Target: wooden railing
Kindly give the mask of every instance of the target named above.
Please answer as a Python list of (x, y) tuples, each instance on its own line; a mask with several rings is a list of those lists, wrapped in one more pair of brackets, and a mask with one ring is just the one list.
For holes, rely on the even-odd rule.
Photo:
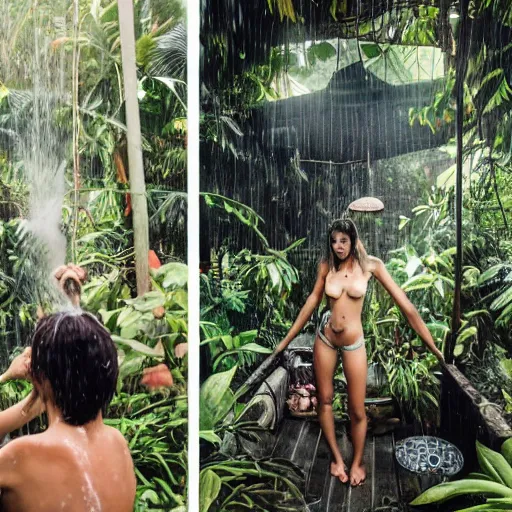
[(478, 464), (476, 458), (475, 443), (477, 439), (491, 449), (498, 450), (503, 442), (512, 436), (512, 429), (505, 420), (497, 407), (489, 403), (487, 399), (477, 391), (466, 377), (453, 365), (446, 365), (443, 374), (441, 388), (441, 436), (454, 444), (462, 451), (465, 460), (464, 473), (475, 470)]

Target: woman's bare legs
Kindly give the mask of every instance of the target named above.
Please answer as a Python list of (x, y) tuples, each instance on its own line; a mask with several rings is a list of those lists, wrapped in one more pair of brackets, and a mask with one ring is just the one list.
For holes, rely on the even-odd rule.
[(335, 431), (334, 418), (332, 409), (333, 393), (333, 379), (334, 373), (337, 363), (337, 351), (329, 347), (317, 337), (314, 346), (314, 367), (315, 371), (318, 400), (318, 415), (321, 428), (330, 448), (335, 461), (331, 463), (331, 474), (338, 477), (344, 483), (348, 481), (348, 477), (345, 470), (345, 466), (337, 443)]
[(363, 463), (363, 455), (367, 431), (367, 420), (364, 402), (366, 394), (367, 376), (367, 359), (365, 346), (353, 351), (343, 351), (342, 356), (343, 368), (347, 383), (348, 401), (348, 406), (351, 425), (351, 433), (354, 452), (353, 460), (350, 472), (350, 482), (353, 486), (362, 484), (366, 477), (366, 473)]

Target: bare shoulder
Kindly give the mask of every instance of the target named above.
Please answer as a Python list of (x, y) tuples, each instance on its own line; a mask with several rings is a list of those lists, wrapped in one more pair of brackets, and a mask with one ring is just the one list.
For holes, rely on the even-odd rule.
[(129, 487), (131, 493), (135, 496), (136, 482), (133, 459), (129, 447), (128, 443), (120, 431), (113, 427), (107, 426), (105, 425), (106, 430), (105, 431), (106, 435), (110, 441), (110, 445), (116, 453), (112, 452), (112, 456), (113, 460), (117, 461), (117, 470), (122, 470), (124, 473), (124, 481)]
[(106, 436), (109, 437), (110, 440), (115, 443), (119, 446), (128, 448), (128, 444), (126, 440), (119, 430), (115, 428), (110, 426), (104, 425), (105, 431)]
[(39, 456), (42, 447), (33, 441), (36, 435), (25, 435), (11, 441), (0, 449), (0, 488), (14, 488), (24, 481), (27, 476), (28, 471), (30, 467), (30, 461)]
[(126, 460), (132, 461), (131, 452), (130, 454), (129, 446), (127, 441), (118, 429), (105, 425), (105, 433), (110, 443), (110, 445), (115, 447), (119, 451)]
[(40, 457), (46, 459), (50, 453), (57, 456), (56, 447), (62, 446), (62, 440), (52, 435), (48, 430), (40, 433), (21, 436), (9, 442), (5, 447), (0, 450), (0, 457), (4, 452), (7, 454), (12, 454), (18, 458), (18, 461), (22, 461), (26, 458), (32, 461)]
[(35, 434), (31, 435), (24, 435), (17, 438), (8, 442), (4, 447), (0, 449), (0, 458), (4, 461), (6, 457), (17, 456), (21, 456), (25, 453), (31, 452), (35, 449), (37, 450), (41, 443), (38, 441), (42, 434)]
[(329, 265), (327, 261), (327, 260), (322, 259), (319, 264), (318, 267), (318, 275), (324, 277), (328, 274), (329, 270)]
[(384, 267), (384, 264), (382, 260), (374, 256), (368, 255), (367, 260), (367, 271), (372, 273), (373, 274), (374, 274)]
[(28, 444), (25, 438), (29, 436), (23, 436), (21, 437), (10, 441), (4, 446), (0, 450), (0, 464), (5, 462), (11, 458), (16, 457), (20, 455), (29, 448)]

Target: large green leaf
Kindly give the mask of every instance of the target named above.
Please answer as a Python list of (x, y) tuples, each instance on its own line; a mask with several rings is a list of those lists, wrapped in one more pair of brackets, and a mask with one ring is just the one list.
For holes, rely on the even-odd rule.
[(502, 445), (501, 448), (501, 452), (504, 457), (508, 463), (512, 466), (512, 438), (508, 438)]
[(457, 343), (463, 343), (465, 340), (470, 338), (476, 335), (478, 331), (477, 327), (473, 326), (470, 326), (459, 333), (457, 337)]
[(213, 430), (206, 430), (208, 431), (201, 430), (199, 433), (199, 437), (211, 443), (215, 444), (219, 444), (223, 441), (222, 440)]
[(380, 47), (379, 45), (375, 43), (371, 43), (361, 42), (360, 47), (365, 56), (371, 59), (380, 56), (381, 52)]
[(493, 481), (491, 477), (482, 473), (474, 472), (473, 472), (468, 475), (469, 480), (470, 479), (473, 479), (489, 481)]
[(307, 51), (308, 57), (310, 62), (314, 62), (317, 58), (318, 60), (325, 61), (336, 56), (336, 50), (330, 43), (326, 42), (322, 42), (320, 43), (311, 45)]
[(98, 311), (99, 315), (100, 314), (102, 322), (107, 328), (111, 329), (116, 326), (117, 319), (117, 315), (119, 315), (125, 308), (120, 308), (112, 310), (108, 310), (103, 308)]
[(200, 494), (200, 504), (199, 508), (200, 512), (208, 512), (212, 504), (218, 497), (222, 484), (221, 478), (213, 471), (209, 469), (201, 471), (199, 484)]
[[(130, 299), (126, 300), (126, 304), (130, 305), (136, 310), (142, 312), (151, 312), (154, 308), (165, 305), (166, 297), (162, 292), (158, 290), (154, 290), (134, 299)], [(121, 322), (124, 314), (122, 313), (119, 318), (118, 324), (119, 326)], [(134, 315), (133, 311), (129, 311), (128, 316)]]
[(411, 291), (421, 289), (428, 289), (436, 279), (435, 275), (429, 274), (420, 274), (414, 276), (406, 281), (402, 286), (403, 291)]
[(121, 382), (126, 378), (140, 372), (143, 364), (146, 359), (146, 355), (137, 355), (138, 353), (134, 351), (123, 359), (120, 365), (119, 370), (119, 378)]
[(248, 343), (248, 344), (241, 346), (234, 350), (227, 351), (220, 354), (216, 359), (213, 364), (213, 370), (215, 371), (222, 359), (223, 359), (227, 356), (233, 355), (242, 352), (258, 353), (263, 354), (268, 354), (272, 353), (272, 350), (266, 347), (263, 347), (255, 343)]
[(414, 275), (416, 271), (422, 264), (422, 262), (420, 258), (414, 255), (413, 256), (409, 258), (406, 266), (405, 270), (408, 276), (408, 278), (410, 278)]
[(456, 481), (443, 483), (433, 487), (424, 492), (409, 504), (414, 506), (442, 502), (457, 496), (461, 496), (473, 494), (486, 494), (496, 495), (504, 497), (512, 497), (512, 490), (504, 485), (495, 482), (473, 479)]
[(244, 345), (251, 342), (256, 338), (258, 334), (258, 330), (254, 329), (255, 330), (245, 331), (241, 332), (238, 336), (242, 345)]
[(493, 279), (498, 275), (502, 268), (505, 268), (509, 266), (503, 264), (499, 264), (491, 267), (481, 274), (478, 280), (479, 285), (480, 284), (484, 284), (484, 283)]
[(510, 286), (499, 296), (491, 303), (490, 308), (492, 310), (498, 310), (506, 306), (510, 303), (512, 303), (512, 286)]
[(275, 263), (273, 262), (272, 262), (267, 265), (267, 267), (271, 280), (272, 284), (272, 288), (276, 290), (278, 294), (279, 293), (280, 293), (282, 287), (282, 283), (281, 276)]
[(162, 266), (155, 272), (155, 276), (162, 279), (162, 286), (166, 289), (172, 289), (186, 287), (188, 280), (188, 268), (185, 264), (177, 262), (171, 262)]
[(200, 430), (212, 430), (219, 421), (222, 420), (234, 404), (234, 395), (229, 387), (237, 369), (236, 365), (230, 370), (209, 376), (201, 387), (200, 394)]
[(508, 377), (512, 379), (512, 359), (503, 359), (499, 362), (502, 367), (504, 371), (508, 376)]
[(510, 465), (500, 453), (494, 451), (477, 441), (476, 444), (477, 454), (480, 466), (483, 472), (492, 478), (495, 482), (506, 485), (510, 488), (512, 494), (512, 469)]
[(512, 321), (512, 301), (508, 306), (504, 308), (499, 316), (496, 320), (496, 325), (500, 326), (500, 325), (505, 327), (509, 325)]
[(131, 339), (127, 339), (116, 335), (112, 335), (113, 341), (119, 344), (128, 346), (137, 352), (146, 355), (157, 358), (162, 358), (166, 355), (162, 344), (158, 343), (154, 348), (152, 348), (138, 341)]
[(443, 284), (442, 280), (439, 279), (434, 282), (434, 285), (436, 289), (442, 298), (445, 296)]

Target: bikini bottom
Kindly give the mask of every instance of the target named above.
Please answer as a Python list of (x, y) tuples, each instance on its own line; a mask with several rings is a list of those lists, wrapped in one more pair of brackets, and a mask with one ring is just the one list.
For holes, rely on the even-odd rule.
[(343, 346), (336, 346), (326, 337), (325, 332), (325, 328), (330, 322), (331, 315), (331, 311), (327, 311), (322, 317), (319, 325), (317, 329), (317, 334), (321, 341), (325, 344), (332, 349), (336, 350), (347, 351), (353, 351), (358, 349), (363, 346), (364, 346), (365, 342), (364, 335), (357, 339), (355, 343), (349, 345)]

